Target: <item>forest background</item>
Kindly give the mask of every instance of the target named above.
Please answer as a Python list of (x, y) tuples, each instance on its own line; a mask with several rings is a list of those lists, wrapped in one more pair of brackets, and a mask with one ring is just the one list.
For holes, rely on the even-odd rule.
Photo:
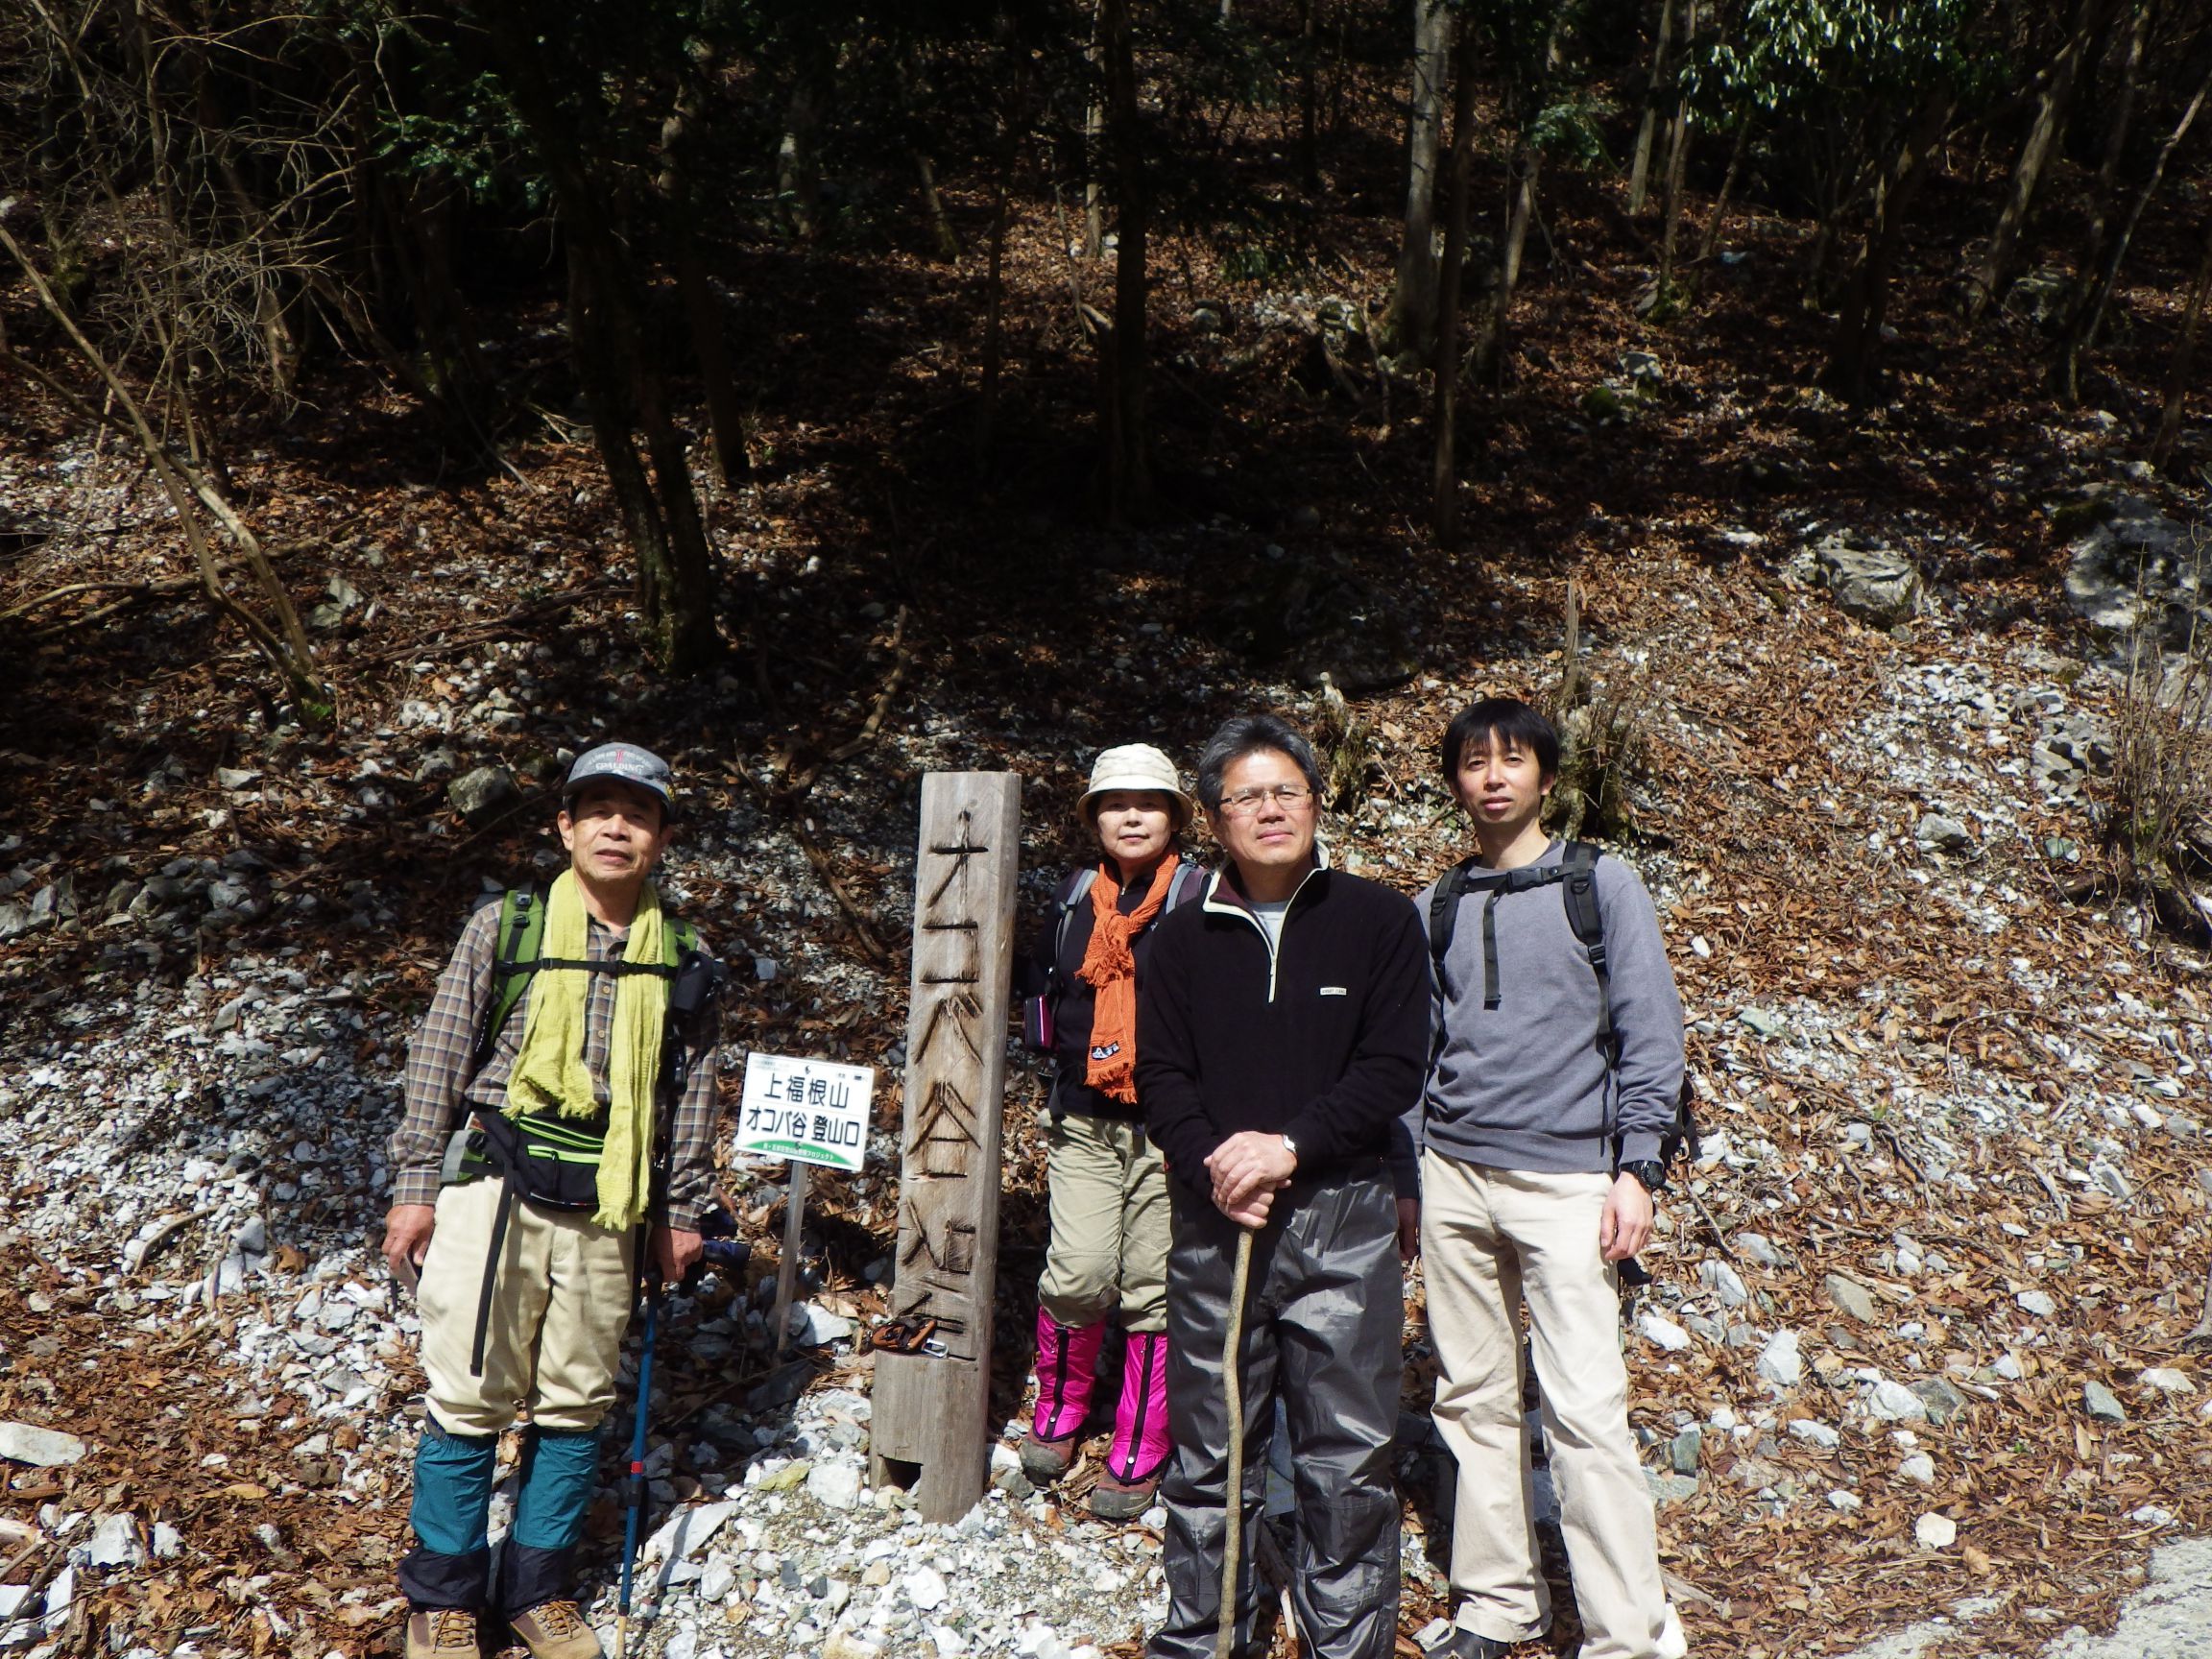
[[(896, 1062), (910, 829), (922, 770), (954, 764), (1025, 773), (1037, 885), (1082, 848), (1062, 813), (1096, 747), (1142, 736), (1188, 755), (1222, 713), (1263, 701), (1317, 727), (1347, 856), (1410, 890), (1456, 851), (1428, 754), (1455, 698), (1491, 686), (1544, 696), (1575, 733), (1575, 815), (1699, 897), (1715, 944), (1681, 962), (1694, 1014), (1795, 995), (1878, 1002), (1874, 1029), (1939, 1071), (2064, 1016), (1956, 978), (1968, 953), (1905, 893), (1813, 902), (1866, 830), (1820, 791), (1902, 762), (1884, 709), (1929, 663), (2057, 651), (2052, 683), (2099, 706), (2117, 737), (2080, 802), (2022, 817), (2050, 950), (2079, 964), (2122, 957), (2201, 1066), (2211, 726), (2196, 634), (2102, 635), (2068, 601), (2072, 550), (2139, 507), (2202, 542), (2212, 449), (2200, 344), (2212, 267), (2212, 5), (2185, 0), (1132, 0), (384, 6), (365, 0), (0, 0), (0, 637), (11, 664), (0, 957), (10, 1046), (60, 1054), (102, 1026), (85, 988), (189, 987), (287, 947), (376, 966), (357, 1065), (386, 1071), (469, 899), (532, 863), (565, 750), (616, 729), (674, 757), (703, 806), (688, 885), (753, 976), (733, 1039)], [(2024, 1589), (2016, 1612), (2099, 1606), (2146, 1497), (2212, 1522), (2200, 1454), (2151, 1479), (2096, 1434), (2054, 1466), (2025, 1454), (2006, 1423), (1979, 1479), (2074, 1515), (1940, 1571)], [(1928, 1603), (1927, 1562), (1793, 1524), (1734, 1538), (1715, 1520), (1670, 1561), (1730, 1591), (1699, 1616), (1747, 1654), (1775, 1617), (1815, 1608), (1841, 1633)], [(2202, 1197), (2180, 1180), (2142, 1237), (2200, 1259)], [(1781, 1143), (1813, 1144), (1807, 1104), (1767, 1072), (1745, 1109), (1801, 1116)], [(1805, 571), (1887, 582), (1890, 597), (1842, 614)], [(2133, 1330), (2128, 1353), (2178, 1353), (2188, 1323), (2165, 1278), (2171, 1327)], [(890, 1214), (853, 1190), (854, 1261), (880, 1248)], [(2201, 560), (2163, 565), (2184, 624), (2202, 608)], [(2040, 1231), (2067, 1207), (2024, 1175), (2017, 1213)], [(1993, 850), (2011, 808), (1959, 833)], [(2056, 1393), (2034, 1422), (2083, 1433)]]

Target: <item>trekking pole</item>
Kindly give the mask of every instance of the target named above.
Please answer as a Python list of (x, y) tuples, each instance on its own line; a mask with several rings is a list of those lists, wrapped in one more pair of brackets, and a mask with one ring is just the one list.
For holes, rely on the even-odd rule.
[(1243, 1516), (1242, 1490), (1244, 1433), (1240, 1351), (1254, 1235), (1253, 1228), (1239, 1227), (1233, 1271), (1222, 1371), (1224, 1400), (1228, 1424), (1227, 1465), (1224, 1508), (1225, 1531), (1219, 1616), (1214, 1659), (1230, 1659), (1235, 1644), (1239, 1600), (1238, 1588)]
[(626, 1495), (627, 1508), (615, 1632), (613, 1659), (624, 1659), (627, 1632), (632, 1606), (633, 1577), (647, 1485), (644, 1474), (653, 1359), (661, 1291), (657, 1280), (649, 1278)]

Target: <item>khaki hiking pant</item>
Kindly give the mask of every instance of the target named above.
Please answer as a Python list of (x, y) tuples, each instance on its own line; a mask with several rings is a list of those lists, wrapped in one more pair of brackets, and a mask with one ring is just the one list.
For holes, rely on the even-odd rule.
[(1498, 1642), (1530, 1641), (1550, 1623), (1549, 1593), (1540, 1569), (1523, 1398), (1520, 1309), (1526, 1301), (1542, 1397), (1542, 1422), (1575, 1595), (1585, 1630), (1582, 1659), (1654, 1659), (1666, 1614), (1652, 1502), (1629, 1429), (1616, 1268), (1600, 1258), (1598, 1225), (1612, 1180), (1607, 1174), (1510, 1171), (1455, 1161), (1430, 1150), (1422, 1161), (1421, 1243), (1430, 1329), (1440, 1368), (1432, 1415), (1458, 1466), (1450, 1577), (1460, 1625)]
[(444, 1186), (436, 1203), (435, 1225), (419, 1289), (428, 1410), (449, 1433), (493, 1436), (513, 1426), (525, 1407), (539, 1428), (580, 1432), (596, 1427), (614, 1401), (620, 1344), (634, 1304), (635, 1230), (618, 1234), (597, 1225), (584, 1213), (542, 1210), (517, 1199), (512, 1207), (493, 1290), (481, 1376), (470, 1375), (470, 1359), (486, 1261), (501, 1190), (498, 1178)]
[(1076, 1328), (1096, 1324), (1118, 1310), (1123, 1329), (1134, 1334), (1159, 1334), (1166, 1328), (1166, 1267), (1171, 1224), (1165, 1164), (1141, 1124), (1073, 1113), (1052, 1112), (1046, 1118), (1049, 1228), (1046, 1264), (1039, 1288), (1041, 1306), (1061, 1326)]

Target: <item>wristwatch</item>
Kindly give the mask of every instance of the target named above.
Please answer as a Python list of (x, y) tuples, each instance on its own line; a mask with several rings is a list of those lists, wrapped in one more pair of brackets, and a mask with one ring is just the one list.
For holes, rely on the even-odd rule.
[(1289, 1153), (1295, 1166), (1299, 1156), (1297, 1144), (1291, 1137), (1286, 1134), (1279, 1134), (1279, 1138), (1286, 1151)]
[(1620, 1172), (1634, 1177), (1651, 1195), (1660, 1192), (1666, 1186), (1665, 1166), (1656, 1160), (1645, 1159), (1624, 1162), (1619, 1166)]

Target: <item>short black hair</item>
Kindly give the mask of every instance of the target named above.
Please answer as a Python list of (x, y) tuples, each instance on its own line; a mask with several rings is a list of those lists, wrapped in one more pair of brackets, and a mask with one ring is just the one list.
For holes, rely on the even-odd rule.
[(1455, 783), (1470, 745), (1480, 742), (1485, 752), (1493, 740), (1534, 753), (1543, 776), (1555, 779), (1560, 769), (1560, 741), (1554, 726), (1533, 707), (1516, 698), (1495, 696), (1478, 700), (1460, 711), (1447, 727), (1440, 748), (1441, 770), (1448, 786)]
[(1318, 800), (1323, 787), (1319, 767), (1310, 743), (1295, 728), (1279, 716), (1265, 713), (1236, 715), (1223, 722), (1209, 739), (1197, 765), (1196, 794), (1209, 812), (1219, 810), (1224, 774), (1231, 764), (1258, 751), (1273, 750), (1284, 754), (1296, 765)]

